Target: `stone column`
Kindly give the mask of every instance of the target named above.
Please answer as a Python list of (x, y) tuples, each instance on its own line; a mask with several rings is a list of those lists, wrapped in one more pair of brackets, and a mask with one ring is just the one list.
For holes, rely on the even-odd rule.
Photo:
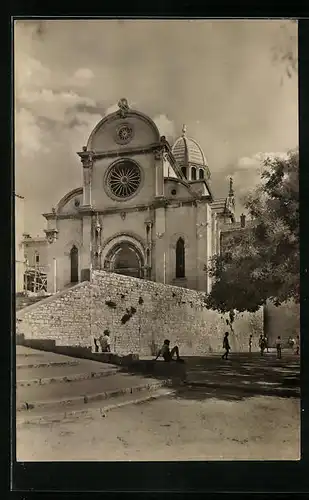
[(155, 281), (158, 282), (164, 283), (164, 262), (165, 260), (164, 255), (166, 251), (166, 233), (165, 235), (166, 227), (166, 222), (165, 218), (166, 216), (165, 211), (165, 207), (160, 207), (155, 209), (155, 235), (154, 233), (155, 241), (154, 259), (155, 261)]
[(145, 264), (144, 265), (144, 278), (147, 279), (151, 279), (153, 274), (152, 269), (152, 251), (153, 229), (153, 221), (148, 218), (145, 222), (146, 242)]
[(92, 266), (92, 222), (92, 218), (91, 214), (86, 213), (88, 214), (84, 214), (82, 222), (82, 242), (80, 260), (80, 280), (83, 281), (89, 280), (91, 272)]
[[(210, 205), (206, 204), (207, 220), (207, 224), (206, 229), (207, 237), (206, 235), (207, 249), (207, 264), (209, 264), (210, 259), (213, 255), (212, 248), (212, 236), (211, 219), (212, 213)], [(212, 280), (206, 272), (206, 291), (208, 294), (211, 290)]]
[(93, 155), (94, 155), (92, 151), (88, 151), (85, 145), (83, 151), (78, 153), (79, 157), (80, 156), (83, 167), (83, 206), (91, 206), (92, 202), (91, 197), (91, 190), (92, 176), (93, 162), (94, 164)]
[(197, 290), (206, 292), (207, 290), (208, 282), (205, 267), (208, 263), (208, 259), (209, 251), (208, 247), (209, 239), (209, 228), (211, 230), (211, 221), (208, 220), (207, 205), (198, 201), (197, 200), (196, 213), (196, 235), (197, 257), (196, 267), (197, 283)]
[(57, 239), (58, 231), (56, 225), (56, 218), (48, 220), (48, 229), (44, 230), (48, 244), (47, 252), (48, 254), (48, 258), (47, 281), (47, 293), (55, 293), (59, 288), (59, 284), (54, 279), (54, 260), (56, 257), (58, 248), (57, 247)]
[(92, 167), (87, 166), (83, 166), (83, 179), (84, 183), (83, 190), (83, 205), (87, 206), (91, 206), (91, 183), (92, 171)]
[(155, 193), (156, 197), (160, 197), (159, 198), (164, 196), (164, 164), (163, 153), (162, 149), (157, 149), (155, 152), (155, 174), (156, 188)]

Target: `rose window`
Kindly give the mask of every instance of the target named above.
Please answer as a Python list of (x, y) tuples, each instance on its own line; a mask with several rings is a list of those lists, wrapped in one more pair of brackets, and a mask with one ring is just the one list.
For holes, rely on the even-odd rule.
[(141, 173), (139, 168), (136, 164), (129, 162), (122, 162), (116, 164), (109, 172), (107, 181), (109, 188), (114, 196), (121, 198), (126, 198), (132, 196), (136, 192), (140, 185), (141, 179)]

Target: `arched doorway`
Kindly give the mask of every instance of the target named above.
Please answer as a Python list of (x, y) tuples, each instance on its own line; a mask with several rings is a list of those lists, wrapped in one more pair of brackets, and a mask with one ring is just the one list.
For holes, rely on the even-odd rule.
[(121, 242), (111, 249), (105, 261), (104, 268), (113, 272), (137, 278), (143, 278), (143, 259), (140, 253), (135, 246), (128, 242)]
[(70, 253), (71, 274), (71, 283), (76, 283), (79, 281), (78, 278), (78, 250), (76, 246), (74, 245), (71, 250)]

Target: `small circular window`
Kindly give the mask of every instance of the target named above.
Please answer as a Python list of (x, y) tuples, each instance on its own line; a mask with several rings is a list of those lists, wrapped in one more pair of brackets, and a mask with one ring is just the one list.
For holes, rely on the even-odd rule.
[(175, 196), (177, 192), (176, 193), (176, 189), (172, 189), (171, 192), (172, 195)]
[(130, 197), (135, 194), (140, 186), (141, 182), (141, 172), (139, 168), (135, 163), (128, 161), (122, 161), (113, 166), (108, 173), (107, 178), (107, 185), (110, 191), (116, 198), (123, 199)]
[(120, 144), (126, 144), (130, 142), (132, 140), (133, 136), (133, 129), (131, 125), (127, 124), (124, 124), (117, 128), (116, 133), (116, 141)]

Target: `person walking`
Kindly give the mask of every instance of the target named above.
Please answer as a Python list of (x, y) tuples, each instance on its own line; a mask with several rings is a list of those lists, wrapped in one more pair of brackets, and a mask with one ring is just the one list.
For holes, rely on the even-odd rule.
[(229, 332), (225, 332), (224, 338), (223, 341), (223, 349), (225, 349), (225, 353), (222, 355), (222, 359), (223, 359), (227, 360), (228, 358), (229, 351), (231, 350), (228, 338), (229, 336)]
[(282, 343), (281, 338), (279, 335), (276, 340), (277, 357), (277, 359), (281, 359), (282, 355)]
[(250, 334), (249, 339), (249, 352), (251, 355), (252, 350), (253, 338), (252, 334)]

